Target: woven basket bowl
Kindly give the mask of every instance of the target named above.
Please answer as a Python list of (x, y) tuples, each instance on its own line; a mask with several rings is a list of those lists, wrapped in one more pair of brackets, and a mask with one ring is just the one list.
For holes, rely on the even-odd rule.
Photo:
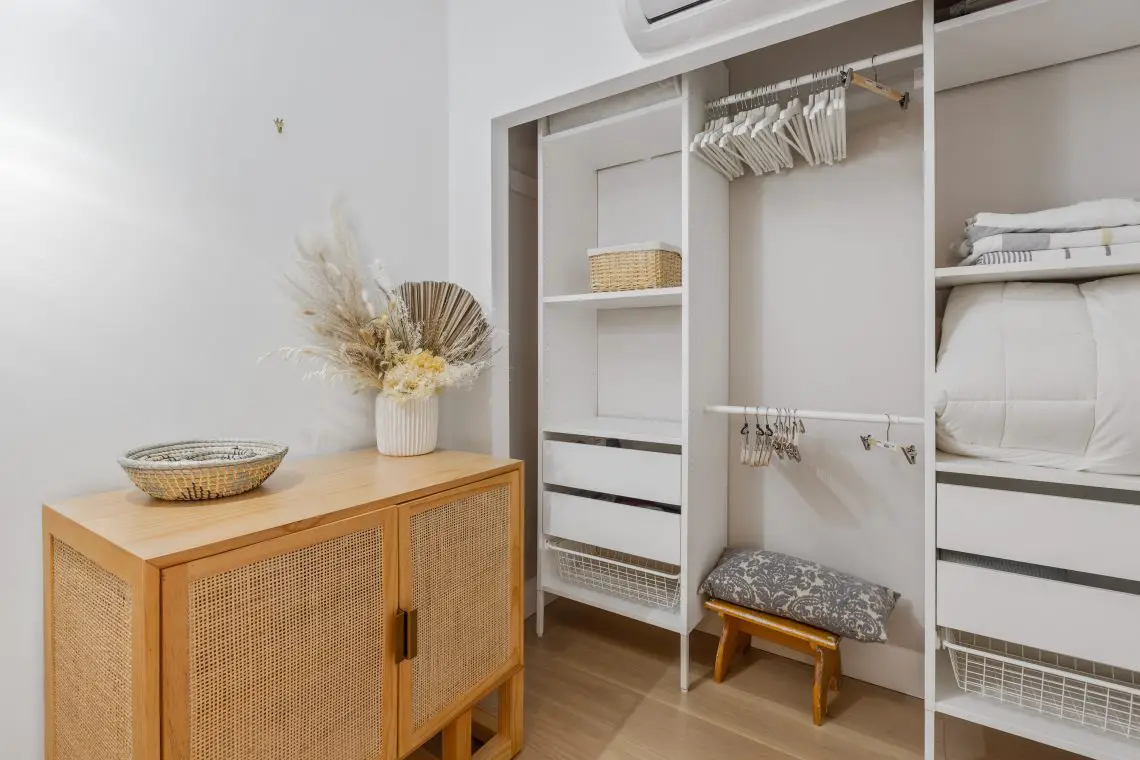
[(128, 451), (118, 462), (135, 485), (150, 496), (164, 500), (207, 500), (237, 495), (257, 488), (276, 470), (288, 451), (287, 446), (265, 441), (238, 439), (186, 441), (147, 446)]

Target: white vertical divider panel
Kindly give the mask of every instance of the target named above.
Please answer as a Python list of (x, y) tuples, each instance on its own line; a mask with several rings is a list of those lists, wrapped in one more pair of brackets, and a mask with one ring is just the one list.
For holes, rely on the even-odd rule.
[(683, 271), (682, 319), (682, 500), (681, 547), (682, 559), (681, 600), (685, 634), (682, 640), (681, 689), (688, 690), (688, 634), (705, 616), (697, 586), (713, 567), (728, 541), (728, 416), (704, 413), (705, 405), (727, 403), (729, 364), (729, 185), (726, 179), (686, 149), (705, 122), (705, 103), (728, 93), (728, 69), (722, 63), (682, 76), (682, 90), (685, 104), (682, 137), (682, 237)]
[[(935, 400), (936, 327), (935, 280), (936, 253), (935, 176), (935, 109), (934, 0), (924, 0), (923, 11), (923, 158), (924, 226), (923, 231), (924, 345), (924, 412), (925, 425), (923, 442), (924, 492), (924, 552), (925, 706), (927, 711), (934, 710), (937, 659), (939, 644), (936, 622), (936, 574), (937, 570), (935, 438), (934, 404)], [(934, 740), (931, 720), (926, 720), (925, 753), (926, 760), (934, 759)]]
[(540, 638), (544, 632), (544, 622), (545, 594), (543, 590), (545, 559), (543, 512), (544, 486), (542, 449), (544, 438), (543, 432), (548, 418), (545, 408), (545, 374), (546, 370), (544, 358), (545, 332), (545, 312), (544, 297), (547, 291), (544, 271), (545, 247), (544, 177), (543, 140), (549, 132), (548, 118), (538, 120), (537, 157), (538, 259), (538, 291), (537, 362), (539, 377), (537, 397), (538, 403), (538, 437), (535, 459), (537, 469), (535, 502), (539, 507), (536, 519), (537, 538), (535, 587), (536, 591), (536, 633)]

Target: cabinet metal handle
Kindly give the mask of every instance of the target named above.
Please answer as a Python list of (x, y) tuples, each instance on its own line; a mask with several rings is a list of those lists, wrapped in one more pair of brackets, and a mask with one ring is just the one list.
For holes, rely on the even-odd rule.
[(406, 659), (406, 612), (402, 609), (397, 609), (395, 619), (394, 643), (395, 659), (397, 663), (401, 662)]
[(407, 659), (414, 659), (418, 654), (418, 610), (414, 609), (407, 612), (407, 635), (406, 639), (407, 643)]
[(418, 655), (418, 610), (408, 610), (398, 609), (396, 613), (395, 641), (396, 663), (413, 659)]

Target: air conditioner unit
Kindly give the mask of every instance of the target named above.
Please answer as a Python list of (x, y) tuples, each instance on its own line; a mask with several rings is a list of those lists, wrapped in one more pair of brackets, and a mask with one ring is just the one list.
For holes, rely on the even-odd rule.
[(903, 3), (909, 0), (616, 0), (624, 25), (633, 44), (641, 53), (652, 53), (713, 37), (760, 27), (771, 27), (770, 43), (806, 33)]

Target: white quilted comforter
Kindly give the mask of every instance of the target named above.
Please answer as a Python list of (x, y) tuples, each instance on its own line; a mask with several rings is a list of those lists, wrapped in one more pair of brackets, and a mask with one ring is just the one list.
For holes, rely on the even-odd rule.
[(960, 455), (1055, 468), (1140, 476), (1140, 274), (1077, 285), (1061, 283), (992, 283), (957, 287), (950, 294), (944, 318), (937, 372), (937, 448)]

